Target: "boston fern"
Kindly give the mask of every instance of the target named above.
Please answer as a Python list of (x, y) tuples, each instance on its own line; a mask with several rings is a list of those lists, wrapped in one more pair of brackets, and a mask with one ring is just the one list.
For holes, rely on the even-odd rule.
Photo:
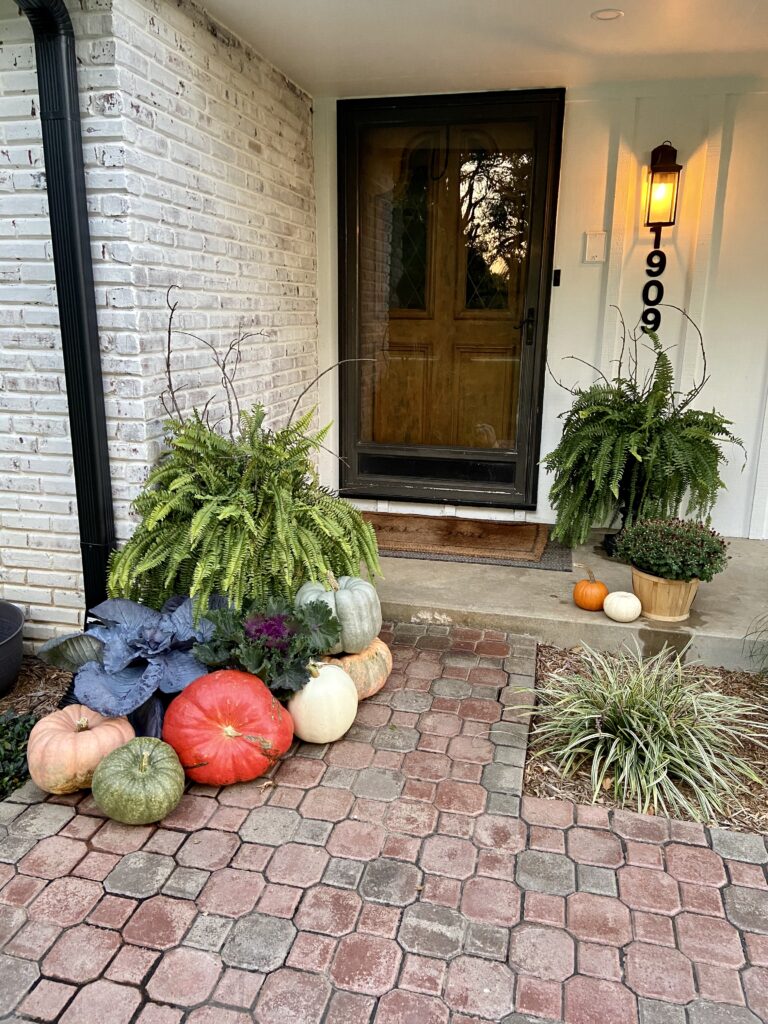
[(108, 581), (111, 595), (131, 597), (158, 608), (172, 594), (190, 594), (199, 609), (206, 610), (213, 595), (225, 596), (238, 611), (247, 602), (292, 597), (303, 581), (324, 579), (330, 569), (335, 575), (359, 575), (362, 561), (371, 576), (380, 572), (374, 532), (353, 506), (320, 487), (310, 456), (321, 446), (328, 428), (308, 434), (312, 411), (279, 431), (264, 426), (265, 410), (260, 406), (237, 416), (237, 427), (222, 435), (197, 411), (186, 419), (176, 416), (169, 421), (168, 449), (133, 506), (142, 520), (126, 546), (113, 557)]
[[(645, 331), (628, 333), (624, 327), (624, 345), (612, 380), (602, 374), (590, 387), (569, 389), (574, 397), (572, 407), (562, 416), (565, 427), (559, 444), (542, 462), (555, 477), (549, 496), (557, 515), (552, 537), (571, 546), (586, 542), (591, 526), (601, 524), (622, 512), (624, 526), (638, 519), (675, 516), (688, 493), (687, 514), (706, 519), (723, 484), (719, 466), (725, 459), (721, 444), (726, 441), (743, 447), (742, 442), (730, 431), (731, 422), (714, 410), (707, 411), (690, 407), (708, 380), (705, 355), (702, 379), (687, 392), (676, 391), (673, 365), (655, 333)], [(638, 342), (645, 335), (650, 341), (653, 360), (651, 371), (643, 375), (638, 367)]]

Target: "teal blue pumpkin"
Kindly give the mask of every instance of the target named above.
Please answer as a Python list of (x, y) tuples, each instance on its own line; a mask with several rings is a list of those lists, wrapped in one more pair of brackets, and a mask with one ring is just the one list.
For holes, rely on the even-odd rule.
[(128, 824), (148, 824), (161, 820), (177, 806), (184, 791), (185, 775), (177, 754), (169, 744), (153, 737), (137, 737), (105, 756), (93, 772), (92, 795), (99, 808), (112, 819)]

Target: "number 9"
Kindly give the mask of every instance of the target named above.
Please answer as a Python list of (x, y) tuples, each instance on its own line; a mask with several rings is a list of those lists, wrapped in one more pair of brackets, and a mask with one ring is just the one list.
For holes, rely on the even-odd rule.
[(641, 318), (643, 325), (651, 331), (657, 331), (660, 325), (661, 319), (661, 312), (656, 308), (651, 307), (644, 309)]
[(647, 266), (646, 275), (653, 278), (661, 276), (665, 270), (667, 261), (666, 255), (661, 249), (654, 249), (648, 255), (646, 261)]

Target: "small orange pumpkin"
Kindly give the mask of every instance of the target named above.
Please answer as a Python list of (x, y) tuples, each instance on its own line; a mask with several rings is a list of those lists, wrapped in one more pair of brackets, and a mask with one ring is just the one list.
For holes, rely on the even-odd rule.
[(340, 667), (348, 673), (354, 682), (358, 693), (358, 699), (363, 700), (381, 690), (392, 670), (393, 658), (388, 646), (379, 638), (375, 638), (360, 654), (341, 655), (336, 657), (327, 656), (323, 660)]
[(27, 758), (30, 775), (37, 786), (50, 793), (65, 794), (90, 786), (94, 770), (104, 757), (133, 738), (135, 733), (126, 717), (106, 718), (82, 705), (71, 705), (47, 715), (38, 721), (30, 732), (27, 749)]
[(608, 588), (603, 582), (596, 579), (592, 571), (587, 568), (588, 579), (582, 579), (575, 584), (573, 591), (573, 601), (580, 608), (591, 611), (598, 611), (602, 609), (604, 601), (609, 592)]

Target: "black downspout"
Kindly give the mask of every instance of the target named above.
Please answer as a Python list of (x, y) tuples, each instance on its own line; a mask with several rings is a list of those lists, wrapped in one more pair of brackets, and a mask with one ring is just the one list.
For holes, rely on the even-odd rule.
[(27, 16), (34, 33), (51, 234), (67, 394), (82, 557), (86, 610), (105, 598), (109, 554), (115, 546), (114, 521), (103, 388), (83, 162), (74, 30), (63, 0), (15, 0), (20, 10)]

